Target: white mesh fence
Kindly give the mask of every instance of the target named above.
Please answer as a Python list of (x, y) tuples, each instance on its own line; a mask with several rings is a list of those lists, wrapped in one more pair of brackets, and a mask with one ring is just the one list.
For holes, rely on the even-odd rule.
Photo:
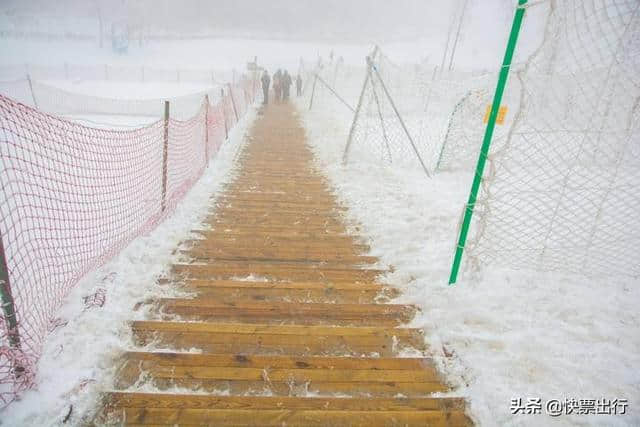
[[(92, 96), (67, 91), (36, 81), (32, 81), (33, 91), (38, 108), (43, 111), (60, 115), (115, 115), (161, 117), (164, 113), (164, 99), (121, 99)], [(200, 92), (182, 96), (167, 98), (171, 105), (171, 117), (183, 120), (194, 116), (200, 109), (205, 95), (209, 94), (211, 103), (219, 97), (219, 90), (209, 92)]]
[[(454, 170), (473, 170), (477, 162), (494, 94), (498, 73), (487, 73), (479, 75), (466, 75), (458, 74), (434, 81), (432, 98), (434, 102), (428, 112), (427, 131), (430, 138), (441, 143), (435, 166), (435, 171)], [(520, 96), (518, 90), (510, 90), (503, 95), (498, 122), (494, 130), (492, 146), (497, 147), (501, 146), (514, 123), (514, 112), (519, 110)], [(518, 82), (512, 82), (512, 89), (517, 86)]]
[[(490, 104), (498, 73), (453, 71), (441, 73), (435, 66), (426, 64), (396, 65), (379, 50), (374, 59), (371, 76), (364, 88), (361, 106), (353, 126), (348, 155), (349, 159), (363, 159), (376, 160), (405, 167), (421, 167), (420, 159), (430, 171), (463, 169), (471, 170), (477, 159), (485, 126), (483, 119)], [(512, 111), (519, 102), (517, 93), (505, 99), (507, 110), (504, 123), (497, 129), (496, 136), (502, 139), (513, 122)]]
[[(555, 0), (550, 2), (550, 12), (546, 26), (544, 42), (521, 70), (512, 72), (508, 86), (509, 92), (518, 91), (522, 100), (509, 133), (501, 144), (492, 145), (482, 187), (477, 201), (466, 257), (473, 265), (490, 263), (543, 270), (561, 270), (592, 274), (623, 274), (640, 277), (640, 220), (636, 214), (640, 209), (640, 3), (636, 0)], [(527, 31), (526, 16), (522, 31)]]
[(190, 82), (214, 85), (234, 81), (234, 73), (230, 70), (185, 69), (175, 68), (167, 68), (139, 65), (141, 66), (96, 64), (89, 65), (75, 64), (47, 65), (26, 64), (22, 65), (6, 65), (0, 66), (0, 80), (15, 80), (24, 78), (28, 75), (35, 80), (95, 80), (141, 82)]
[[(304, 106), (314, 109), (321, 109), (338, 112), (345, 115), (351, 116), (356, 105), (364, 74), (364, 67), (354, 67), (346, 64), (340, 56), (331, 60), (320, 60), (311, 68), (306, 66), (303, 75), (303, 84)], [(313, 102), (310, 101), (313, 96)]]
[(371, 57), (371, 66), (364, 76), (365, 82), (357, 111), (349, 137), (346, 156), (350, 159), (363, 159), (399, 165), (409, 165), (421, 167), (421, 160), (427, 162), (433, 151), (432, 142), (424, 139), (426, 119), (425, 113), (428, 87), (427, 82), (431, 75), (431, 70), (423, 66), (403, 67), (395, 65), (378, 50)]
[[(11, 81), (0, 81), (0, 93), (24, 104), (35, 107), (42, 111), (52, 114), (70, 116), (100, 115), (119, 116), (138, 116), (158, 118), (164, 116), (164, 100), (170, 101), (171, 107), (170, 116), (181, 121), (194, 116), (199, 111), (205, 96), (209, 96), (209, 103), (215, 103), (220, 98), (223, 90), (226, 95), (230, 89), (229, 85), (212, 87), (208, 90), (196, 92), (185, 95), (166, 98), (148, 99), (127, 99), (93, 96), (69, 91), (35, 80), (20, 79)], [(233, 88), (233, 98), (238, 109), (246, 96), (245, 86), (250, 82), (242, 83), (248, 78), (244, 75)], [(232, 105), (228, 105), (229, 117), (234, 114)]]

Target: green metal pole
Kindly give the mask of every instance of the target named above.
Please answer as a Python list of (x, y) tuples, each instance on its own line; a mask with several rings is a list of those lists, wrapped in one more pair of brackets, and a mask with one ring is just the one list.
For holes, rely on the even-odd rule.
[(456, 282), (469, 229), (478, 192), (481, 182), (493, 134), (498, 113), (508, 76), (519, 33), (524, 16), (527, 0), (519, 0), (517, 9), (514, 18), (508, 42), (495, 93), (480, 153), (477, 164), (476, 170), (462, 224), (449, 280), (450, 286)]

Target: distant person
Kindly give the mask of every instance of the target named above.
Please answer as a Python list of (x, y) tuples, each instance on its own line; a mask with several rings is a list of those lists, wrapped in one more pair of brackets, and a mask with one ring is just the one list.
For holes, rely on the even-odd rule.
[(285, 101), (289, 99), (290, 89), (290, 88), (292, 84), (292, 79), (287, 70), (285, 70), (281, 80), (282, 89), (283, 93), (283, 98)]
[(261, 78), (263, 93), (263, 104), (268, 104), (269, 88), (271, 80), (267, 70), (264, 70), (263, 74)]
[(279, 68), (273, 76), (273, 87), (275, 96), (275, 100), (276, 102), (280, 102), (281, 101), (282, 93), (282, 73), (280, 69)]
[(296, 79), (296, 93), (299, 98), (302, 94), (302, 79), (300, 74), (297, 74)]

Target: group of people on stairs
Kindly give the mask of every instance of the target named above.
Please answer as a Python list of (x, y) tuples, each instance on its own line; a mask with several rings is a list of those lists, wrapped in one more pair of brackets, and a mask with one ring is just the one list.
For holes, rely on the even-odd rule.
[[(293, 83), (292, 77), (287, 70), (283, 71), (279, 69), (274, 74), (272, 79), (266, 69), (265, 69), (261, 78), (263, 93), (263, 103), (268, 104), (270, 84), (272, 84), (274, 94), (274, 98), (276, 103), (287, 101), (290, 95), (290, 88)], [(297, 96), (301, 96), (302, 90), (302, 77), (298, 74), (295, 79), (296, 91)]]

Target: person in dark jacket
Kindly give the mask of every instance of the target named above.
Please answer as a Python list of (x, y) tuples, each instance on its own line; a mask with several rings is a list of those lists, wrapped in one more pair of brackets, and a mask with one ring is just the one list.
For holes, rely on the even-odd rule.
[(265, 70), (261, 78), (263, 93), (263, 104), (268, 104), (268, 102), (269, 88), (271, 79), (269, 75), (267, 70)]
[(273, 86), (275, 98), (275, 102), (277, 103), (281, 101), (282, 95), (282, 73), (280, 69), (279, 68), (273, 76)]
[(300, 75), (301, 74), (297, 74), (296, 79), (296, 93), (298, 97), (302, 95), (302, 79)]
[(283, 93), (283, 100), (288, 100), (290, 91), (290, 87), (292, 84), (292, 80), (287, 70), (285, 70), (281, 80), (282, 89)]

